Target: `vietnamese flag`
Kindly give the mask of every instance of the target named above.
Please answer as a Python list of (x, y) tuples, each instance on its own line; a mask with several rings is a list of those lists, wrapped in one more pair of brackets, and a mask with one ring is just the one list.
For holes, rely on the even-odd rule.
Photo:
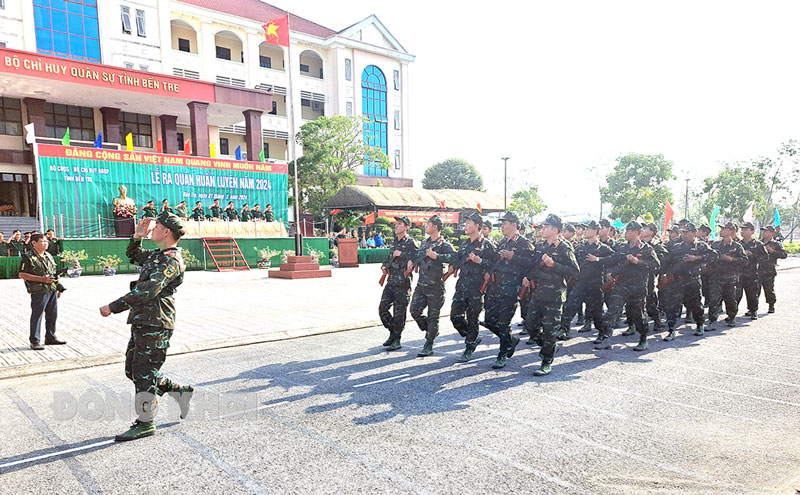
[(191, 155), (191, 142), (190, 140), (186, 140), (184, 144), (184, 155), (188, 156)]
[(287, 47), (289, 46), (289, 17), (288, 15), (271, 20), (261, 26), (265, 32), (265, 38), (267, 43)]
[(482, 214), (482, 208), (480, 203), (477, 203), (477, 211), (480, 213), (478, 214)]
[(374, 212), (364, 217), (364, 221), (365, 225), (370, 225), (375, 223), (375, 214)]
[(331, 214), (332, 216), (338, 214), (341, 210), (339, 209), (335, 209), (331, 211)]
[(674, 211), (671, 206), (668, 200), (665, 200), (664, 227), (663, 239), (667, 239), (667, 232), (670, 222), (674, 215)]
[(443, 200), (439, 202), (439, 206), (443, 209), (447, 208), (445, 206), (445, 200)]

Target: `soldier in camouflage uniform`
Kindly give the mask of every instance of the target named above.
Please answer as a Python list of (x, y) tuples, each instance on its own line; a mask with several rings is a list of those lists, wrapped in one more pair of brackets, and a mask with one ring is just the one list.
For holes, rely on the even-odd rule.
[(764, 292), (766, 301), (768, 304), (768, 313), (774, 313), (775, 309), (776, 297), (774, 289), (774, 281), (777, 274), (776, 266), (778, 259), (783, 259), (787, 258), (787, 254), (782, 244), (775, 240), (776, 230), (774, 226), (769, 226), (761, 228), (762, 240), (769, 255), (763, 266), (762, 270), (760, 266), (759, 274)]
[[(646, 303), (646, 314), (654, 321), (653, 330), (654, 332), (662, 329), (661, 315), (658, 295), (655, 282), (658, 275), (658, 269), (650, 273), (647, 286), (648, 292)], [(659, 267), (667, 253), (667, 250), (657, 236), (658, 228), (653, 222), (642, 226), (641, 240), (652, 247), (659, 261)]]
[(390, 350), (395, 350), (401, 348), (401, 334), (405, 326), (407, 309), (411, 290), (411, 278), (404, 275), (408, 264), (413, 261), (419, 245), (407, 233), (411, 225), (410, 219), (406, 216), (395, 217), (395, 238), (391, 246), (388, 259), (382, 264), (382, 272), (388, 279), (383, 291), (379, 307), (379, 315), (382, 323), (389, 332), (389, 337), (382, 345)]
[(534, 371), (534, 376), (543, 376), (549, 374), (557, 347), (557, 338), (561, 333), (561, 322), (563, 306), (566, 300), (567, 280), (578, 276), (579, 269), (571, 243), (559, 241), (562, 225), (560, 217), (550, 214), (542, 223), (543, 243), (537, 244), (535, 252), (530, 255), (530, 268), (525, 272), (529, 275), (522, 280), (523, 286), (532, 288), (532, 302), (526, 320), (526, 326), (531, 338), (535, 338), (535, 333), (541, 326), (541, 347), (539, 355), (542, 359), (540, 367)]
[[(134, 384), (136, 395), (136, 411), (138, 418), (130, 429), (115, 437), (115, 441), (128, 441), (152, 435), (155, 431), (154, 417), (157, 411), (157, 397), (167, 392), (176, 399), (180, 407), (180, 417), (185, 419), (193, 391), (192, 386), (181, 386), (162, 375), (160, 369), (164, 363), (174, 327), (175, 315), (174, 293), (183, 280), (185, 266), (177, 244), (184, 233), (182, 221), (175, 214), (163, 213), (155, 223), (150, 219), (141, 219), (125, 253), (131, 261), (143, 267), (138, 280), (131, 283), (132, 288), (130, 292), (100, 309), (101, 315), (105, 317), (113, 313), (119, 313), (130, 310), (127, 322), (131, 325), (131, 336), (126, 351), (125, 374)], [(148, 251), (141, 248), (142, 239), (150, 232), (158, 249)]]
[(519, 234), (518, 227), (520, 222), (516, 214), (512, 212), (506, 212), (500, 219), (502, 223), (501, 227), (504, 237), (498, 244), (497, 249), (498, 256), (494, 266), (483, 278), (487, 284), (485, 320), (482, 324), (500, 338), (500, 350), (496, 361), (492, 366), (493, 370), (505, 367), (508, 358), (513, 356), (516, 346), (519, 342), (519, 338), (510, 334), (510, 323), (516, 311), (519, 292), (524, 274), (529, 265), (532, 254), (532, 248), (530, 242)]
[(710, 270), (713, 275), (711, 279), (709, 310), (709, 331), (714, 329), (724, 299), (727, 315), (726, 322), (729, 327), (733, 327), (738, 309), (736, 294), (739, 281), (740, 270), (747, 262), (747, 257), (741, 244), (732, 239), (738, 228), (731, 221), (721, 227), (721, 233), (722, 239), (712, 243), (711, 248), (718, 254), (718, 259), (710, 266)]
[(483, 307), (483, 295), (480, 288), (484, 281), (484, 276), (487, 271), (495, 262), (496, 255), (494, 246), (480, 233), (483, 221), (476, 211), (467, 216), (465, 223), (465, 234), (470, 237), (460, 242), (457, 252), (440, 256), (443, 262), (447, 262), (451, 270), (458, 269), (456, 288), (452, 301), (450, 318), (454, 327), (465, 340), (465, 349), (460, 359), (462, 363), (470, 360), (474, 351), (481, 341), (479, 334), (479, 317)]
[(175, 210), (175, 214), (183, 221), (188, 220), (190, 215), (185, 200), (183, 200), (176, 206)]
[[(409, 268), (416, 264), (419, 271), (419, 280), (414, 290), (411, 301), (410, 310), (411, 315), (425, 334), (425, 343), (422, 350), (418, 354), (419, 358), (433, 354), (433, 342), (438, 335), (440, 310), (444, 303), (445, 288), (443, 278), (443, 263), (446, 256), (454, 252), (453, 246), (440, 235), (443, 223), (439, 215), (433, 215), (426, 224), (426, 233), (429, 237), (423, 242), (417, 252), (416, 262), (408, 262)], [(427, 306), (427, 316), (422, 313)]]
[(662, 277), (659, 288), (663, 306), (666, 316), (669, 333), (663, 340), (670, 341), (676, 337), (675, 327), (677, 320), (680, 316), (682, 304), (686, 306), (687, 312), (691, 314), (697, 325), (696, 335), (703, 335), (704, 312), (701, 300), (701, 293), (702, 289), (700, 277), (702, 267), (704, 263), (711, 263), (717, 259), (717, 253), (705, 243), (696, 238), (697, 228), (691, 223), (687, 223), (681, 230), (681, 241), (668, 246), (668, 252), (663, 261), (661, 273)]
[(210, 219), (215, 220), (222, 220), (224, 211), (220, 206), (219, 199), (214, 199), (212, 206), (210, 208)]
[(747, 222), (742, 225), (741, 231), (743, 239), (741, 243), (747, 257), (747, 262), (742, 268), (740, 276), (740, 282), (737, 288), (737, 302), (741, 302), (743, 295), (746, 295), (748, 311), (745, 315), (750, 317), (752, 320), (756, 320), (758, 311), (761, 286), (759, 275), (760, 266), (764, 265), (768, 257), (768, 253), (763, 243), (759, 240), (754, 238), (755, 227), (751, 222)]
[[(603, 266), (610, 269), (613, 282), (608, 300), (608, 309), (603, 319), (603, 327), (595, 343), (595, 349), (610, 349), (610, 338), (613, 332), (613, 325), (625, 307), (640, 337), (638, 345), (634, 347), (634, 351), (645, 351), (648, 347), (646, 339), (649, 328), (644, 319), (644, 307), (647, 294), (647, 282), (650, 274), (658, 269), (659, 261), (652, 247), (640, 240), (641, 224), (631, 220), (626, 226), (625, 233), (626, 244), (618, 245), (614, 255), (606, 257), (602, 261)], [(592, 261), (597, 257), (591, 257)]]
[[(711, 283), (711, 272), (709, 264), (705, 264), (701, 270), (702, 295), (704, 303), (704, 307), (708, 307), (711, 299), (710, 295)], [(709, 237), (712, 229), (706, 224), (702, 224), (697, 229), (697, 239), (710, 245)], [(689, 316), (687, 313), (687, 319)]]
[(488, 218), (484, 218), (481, 230), (483, 237), (489, 241), (494, 248), (495, 244), (494, 241), (492, 241), (490, 237), (493, 227), (492, 222)]

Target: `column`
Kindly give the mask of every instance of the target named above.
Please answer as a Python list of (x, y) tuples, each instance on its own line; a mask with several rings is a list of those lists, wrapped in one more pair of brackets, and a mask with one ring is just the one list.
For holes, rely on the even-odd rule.
[(194, 156), (208, 157), (210, 156), (207, 114), (209, 103), (193, 101), (187, 104), (190, 111), (191, 139), (191, 151)]
[(259, 161), (259, 155), (263, 147), (263, 138), (261, 122), (262, 111), (254, 110), (247, 110), (243, 112), (245, 118), (246, 132), (246, 143), (248, 160), (253, 161)]
[(103, 141), (111, 143), (122, 143), (119, 123), (120, 109), (109, 107), (101, 107), (100, 110), (103, 120)]
[(159, 117), (161, 125), (162, 152), (168, 154), (178, 154), (177, 129), (176, 125), (177, 121), (177, 116), (167, 115), (160, 115)]
[(26, 105), (27, 117), (28, 122), (34, 123), (34, 127), (35, 135), (41, 137), (46, 137), (46, 129), (44, 109), (45, 100), (36, 98), (24, 98), (23, 101)]

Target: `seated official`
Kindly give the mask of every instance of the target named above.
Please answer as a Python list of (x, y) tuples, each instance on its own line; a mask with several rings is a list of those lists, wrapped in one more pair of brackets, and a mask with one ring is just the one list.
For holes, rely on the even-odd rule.
[(235, 207), (234, 202), (230, 201), (225, 209), (225, 219), (229, 221), (239, 221), (239, 214)]
[(48, 241), (48, 245), (47, 252), (51, 254), (55, 259), (61, 254), (63, 250), (62, 245), (62, 241), (56, 237), (53, 229), (50, 229), (45, 232), (45, 235)]
[(264, 213), (264, 217), (265, 221), (269, 222), (273, 222), (274, 220), (274, 215), (271, 204), (267, 204)]
[(0, 257), (5, 257), (9, 256), (10, 246), (4, 239), (4, 235), (0, 231)]
[(143, 218), (157, 218), (158, 214), (154, 205), (154, 200), (149, 200), (146, 205), (141, 208), (141, 211), (143, 211)]
[(202, 221), (206, 220), (207, 216), (206, 215), (201, 201), (197, 201), (193, 209), (192, 208), (191, 220), (198, 221)]

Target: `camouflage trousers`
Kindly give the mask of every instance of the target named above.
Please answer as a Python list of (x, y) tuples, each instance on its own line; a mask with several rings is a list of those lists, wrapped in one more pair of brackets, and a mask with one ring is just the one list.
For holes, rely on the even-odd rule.
[(747, 306), (749, 312), (757, 313), (759, 305), (759, 299), (761, 292), (761, 283), (757, 273), (753, 274), (750, 274), (742, 274), (740, 277), (740, 282), (737, 286), (737, 295), (736, 293), (737, 304), (741, 303), (743, 296), (746, 296)]
[(479, 330), (479, 316), (483, 307), (483, 295), (480, 291), (480, 286), (470, 287), (457, 287), (452, 300), (450, 319), (454, 327), (462, 337), (465, 337), (465, 342), (475, 342), (478, 336)]
[(650, 274), (647, 287), (647, 296), (645, 306), (647, 316), (651, 318), (655, 321), (659, 321), (660, 319), (659, 297), (655, 287), (655, 274)]
[(774, 287), (774, 283), (776, 275), (777, 274), (771, 273), (760, 274), (760, 279), (763, 289), (766, 301), (770, 305), (774, 305), (776, 301), (776, 297)]
[(586, 317), (591, 319), (594, 323), (595, 327), (600, 330), (602, 325), (603, 305), (603, 292), (600, 284), (589, 281), (579, 281), (568, 293), (561, 320), (561, 326), (562, 332), (568, 331), (572, 320), (576, 313), (580, 316), (580, 308), (585, 302), (586, 306)]
[(511, 347), (510, 323), (517, 309), (518, 296), (516, 288), (506, 291), (499, 290), (491, 286), (487, 294), (485, 304), (486, 308), (485, 313), (485, 326), (498, 336), (500, 343), (500, 352), (507, 352)]
[(734, 319), (738, 311), (738, 303), (736, 297), (738, 276), (718, 276), (712, 277), (709, 295), (710, 299), (709, 304), (709, 322), (715, 322), (722, 310), (722, 304), (724, 300), (728, 319)]
[(705, 268), (701, 273), (701, 292), (705, 305), (709, 306), (711, 299), (711, 295), (710, 291), (711, 285), (711, 277), (712, 273)]
[[(425, 332), (426, 339), (430, 340), (434, 339), (438, 334), (440, 312), (444, 302), (444, 283), (440, 285), (417, 285), (413, 293), (410, 305), (410, 311), (411, 315), (417, 323), (420, 329)], [(427, 306), (427, 316), (422, 313)]]
[(642, 336), (646, 336), (650, 328), (644, 319), (644, 308), (646, 297), (646, 289), (617, 284), (610, 293), (608, 297), (608, 308), (604, 316), (602, 333), (610, 337), (613, 332), (613, 328), (616, 321), (621, 315), (624, 309), (627, 311), (627, 317), (630, 324), (634, 325), (638, 333)]
[(165, 361), (169, 343), (173, 330), (164, 328), (133, 325), (131, 329), (131, 337), (128, 343), (125, 356), (125, 376), (134, 383), (136, 395), (136, 413), (141, 421), (151, 421), (155, 415), (157, 402), (156, 396), (178, 389), (179, 385), (161, 374), (160, 369)]
[(664, 310), (666, 314), (667, 324), (670, 329), (674, 328), (677, 321), (680, 316), (683, 304), (687, 309), (687, 314), (691, 313), (695, 322), (704, 322), (704, 312), (701, 299), (702, 285), (699, 277), (683, 277), (674, 280), (668, 285), (662, 289), (660, 293)]
[(406, 311), (409, 303), (410, 291), (410, 283), (398, 284), (389, 283), (384, 287), (378, 310), (382, 324), (392, 333), (397, 335), (401, 334), (405, 326), (406, 318)]
[(541, 343), (541, 348), (539, 354), (542, 359), (542, 364), (551, 364), (557, 347), (557, 338), (562, 332), (562, 314), (564, 302), (560, 300), (556, 301), (545, 301), (536, 299), (532, 299), (530, 306), (526, 315), (525, 326), (531, 338), (539, 339)]

